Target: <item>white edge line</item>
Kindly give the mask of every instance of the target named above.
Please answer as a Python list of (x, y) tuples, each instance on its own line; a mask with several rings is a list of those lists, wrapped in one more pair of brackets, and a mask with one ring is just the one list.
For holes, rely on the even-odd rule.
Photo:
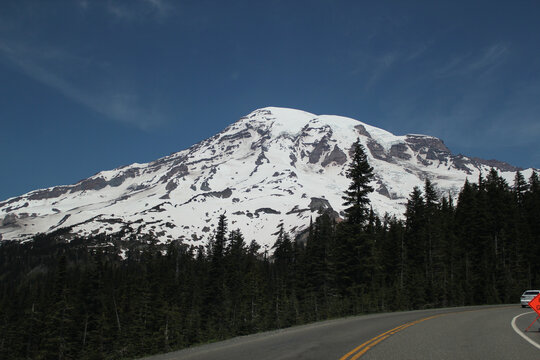
[(534, 346), (539, 349), (540, 349), (540, 344), (537, 343), (531, 339), (520, 330), (516, 325), (516, 319), (521, 316), (528, 314), (534, 313), (534, 311), (533, 311), (525, 313), (521, 314), (520, 314), (516, 316), (512, 319), (511, 324), (515, 332), (526, 340)]

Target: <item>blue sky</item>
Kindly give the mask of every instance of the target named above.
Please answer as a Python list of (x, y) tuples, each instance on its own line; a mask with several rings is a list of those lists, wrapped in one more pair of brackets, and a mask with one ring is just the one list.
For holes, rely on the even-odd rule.
[(350, 1), (310, 0), (218, 1), (200, 0), (60, 1), (2, 0), (0, 4), (0, 151), (1, 155), (0, 200), (35, 189), (76, 182), (101, 171), (136, 162), (148, 162), (182, 149), (211, 136), (254, 109), (267, 106), (291, 107), (315, 113), (349, 116), (397, 134), (422, 133), (441, 137), (454, 153), (502, 160), (521, 167), (540, 167), (540, 1)]

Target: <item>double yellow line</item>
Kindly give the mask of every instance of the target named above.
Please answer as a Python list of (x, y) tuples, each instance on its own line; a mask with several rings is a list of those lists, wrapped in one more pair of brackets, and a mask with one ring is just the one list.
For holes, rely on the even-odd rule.
[(342, 360), (356, 360), (364, 354), (373, 347), (384, 340), (392, 335), (409, 327), (430, 319), (436, 318), (447, 314), (439, 314), (432, 316), (428, 317), (404, 324), (383, 333), (365, 342), (349, 352), (339, 359)]

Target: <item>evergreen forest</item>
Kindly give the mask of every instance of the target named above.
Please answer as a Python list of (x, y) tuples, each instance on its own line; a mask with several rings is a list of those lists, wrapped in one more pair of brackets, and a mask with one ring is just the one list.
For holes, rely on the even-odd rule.
[(427, 178), (423, 187), (412, 188), (403, 219), (376, 216), (370, 206), (368, 195), (373, 190), (369, 185), (373, 175), (361, 145), (357, 144), (348, 172), (350, 187), (342, 190), (346, 218), (340, 221), (323, 212), (309, 224), (309, 230), (295, 239), (281, 227), (277, 228), (273, 248), (264, 248), (254, 240), (247, 243), (239, 230), (229, 229), (226, 214), (216, 219), (217, 229), (204, 245), (190, 245), (178, 240), (163, 245), (151, 233), (125, 239), (124, 234), (98, 235), (87, 238), (71, 238), (67, 228), (48, 234), (38, 234), (29, 242), (3, 242), (0, 246), (0, 359), (127, 359), (174, 350), (227, 338), (339, 317), (377, 312), (485, 304), (518, 303), (520, 294), (526, 289), (540, 288), (540, 179), (535, 171), (528, 180), (518, 171), (513, 184), (509, 184), (493, 169), (473, 183), (466, 181), (457, 200), (439, 192)]

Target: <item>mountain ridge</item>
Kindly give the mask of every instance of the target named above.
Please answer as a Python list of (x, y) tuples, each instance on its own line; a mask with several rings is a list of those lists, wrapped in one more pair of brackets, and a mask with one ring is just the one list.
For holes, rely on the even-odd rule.
[[(349, 183), (345, 174), (351, 155), (351, 146), (358, 138), (366, 149), (368, 160), (375, 170), (374, 191), (370, 196), (375, 212), (402, 216), (408, 196), (414, 186), (421, 186), (425, 178), (430, 178), (442, 194), (457, 195), (465, 180), (476, 181), (480, 173), (486, 173), (494, 165), (511, 184), (517, 167), (495, 160), (486, 160), (453, 154), (440, 138), (418, 134), (397, 135), (351, 118), (332, 115), (317, 115), (294, 109), (267, 107), (254, 111), (228, 126), (221, 132), (186, 149), (144, 164), (137, 163), (101, 172), (73, 184), (40, 189), (0, 202), (0, 237), (4, 240), (25, 240), (40, 232), (49, 232), (68, 226), (73, 235), (86, 236), (101, 233), (123, 233), (126, 237), (152, 233), (165, 242), (175, 239), (198, 242), (210, 233), (219, 214), (227, 213), (231, 228), (240, 228), (249, 242), (252, 238), (268, 246), (277, 226), (282, 222), (288, 232), (297, 233), (306, 228), (310, 217), (317, 215), (322, 207), (340, 216), (343, 210), (341, 195)], [(523, 174), (527, 177), (532, 170), (526, 169)]]

